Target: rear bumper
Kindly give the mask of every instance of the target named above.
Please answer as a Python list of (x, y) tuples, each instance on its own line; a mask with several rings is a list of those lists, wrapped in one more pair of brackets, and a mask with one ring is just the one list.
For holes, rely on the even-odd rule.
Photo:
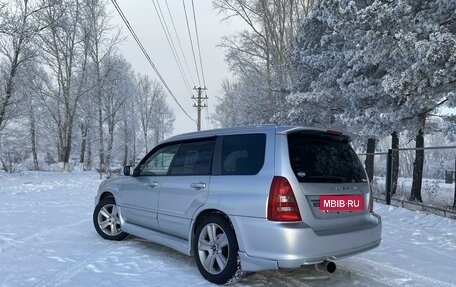
[(360, 226), (353, 226), (349, 229), (320, 232), (316, 233), (307, 225), (303, 223), (279, 223), (267, 221), (266, 219), (239, 217), (231, 217), (238, 239), (242, 269), (246, 271), (255, 271), (267, 269), (290, 268), (296, 268), (302, 265), (321, 263), (325, 260), (335, 260), (370, 250), (378, 246), (381, 241), (381, 217), (373, 213), (369, 215), (364, 224)]

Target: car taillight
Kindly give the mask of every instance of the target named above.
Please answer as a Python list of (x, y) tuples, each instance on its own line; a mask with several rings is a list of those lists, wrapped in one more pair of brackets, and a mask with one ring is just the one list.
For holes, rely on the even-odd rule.
[(301, 221), (301, 216), (299, 210), (298, 205), (291, 186), (289, 182), (286, 178), (278, 176), (274, 176), (270, 189), (269, 197), (268, 202), (268, 210), (267, 219), (271, 221)]

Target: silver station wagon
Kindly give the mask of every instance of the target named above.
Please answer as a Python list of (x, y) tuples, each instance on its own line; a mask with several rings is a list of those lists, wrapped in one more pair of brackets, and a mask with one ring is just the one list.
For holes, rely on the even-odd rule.
[(95, 229), (101, 237), (111, 240), (122, 240), (130, 234), (153, 241), (194, 257), (198, 268), (204, 278), (216, 284), (230, 283), (240, 279), (247, 272), (269, 269), (292, 268), (313, 264), (330, 272), (336, 269), (335, 260), (369, 250), (378, 246), (381, 241), (381, 218), (373, 212), (373, 199), (366, 173), (359, 159), (350, 146), (350, 137), (340, 132), (310, 128), (266, 125), (260, 126), (212, 130), (181, 135), (170, 138), (150, 151), (133, 170), (129, 165), (123, 169), (125, 175), (104, 181), (100, 186), (95, 201), (96, 206), (93, 215)]

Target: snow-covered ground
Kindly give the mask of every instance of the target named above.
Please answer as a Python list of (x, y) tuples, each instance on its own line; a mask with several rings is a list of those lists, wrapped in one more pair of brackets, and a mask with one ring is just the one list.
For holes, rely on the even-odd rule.
[[(0, 172), (0, 286), (213, 286), (201, 277), (192, 258), (169, 249), (134, 237), (121, 242), (112, 242), (101, 239), (96, 233), (92, 225), (93, 198), (100, 180), (97, 173), (29, 173), (10, 175)], [(357, 256), (337, 261), (338, 268), (334, 274), (316, 272), (312, 266), (291, 270), (254, 272), (233, 286), (427, 286), (456, 286), (456, 221), (445, 218), (378, 204), (374, 208), (383, 218), (383, 242), (379, 248)]]

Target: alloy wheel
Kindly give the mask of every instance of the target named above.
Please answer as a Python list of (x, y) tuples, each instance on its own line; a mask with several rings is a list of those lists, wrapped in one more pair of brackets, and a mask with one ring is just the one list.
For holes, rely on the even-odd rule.
[(228, 238), (224, 230), (218, 225), (214, 223), (210, 223), (203, 227), (198, 239), (198, 248), (199, 258), (203, 267), (208, 273), (213, 274), (218, 274), (222, 272), (228, 264), (229, 256), (229, 243)]

